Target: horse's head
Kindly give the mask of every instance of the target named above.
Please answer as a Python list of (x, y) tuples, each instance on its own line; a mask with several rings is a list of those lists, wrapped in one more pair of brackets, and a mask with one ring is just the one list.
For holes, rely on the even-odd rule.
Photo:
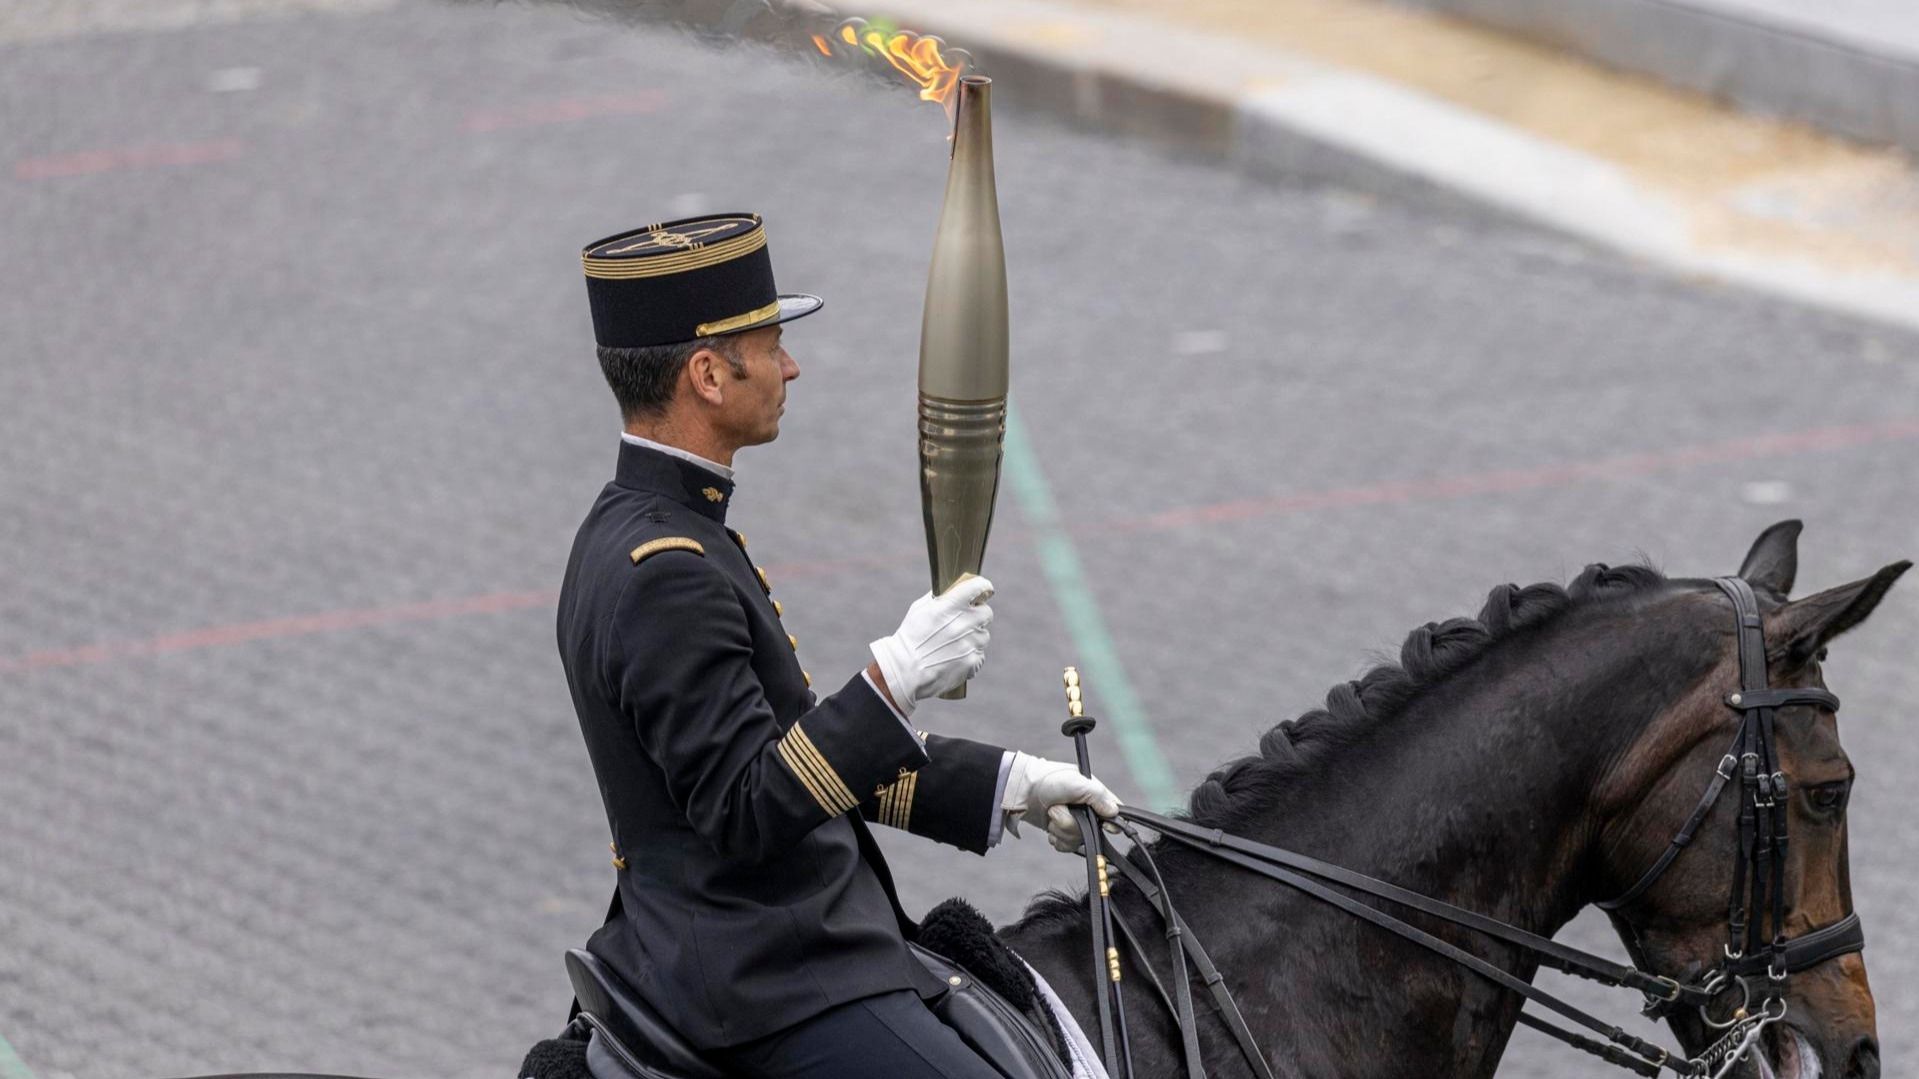
[[(1880, 1075), (1874, 1006), (1862, 956), (1844, 945), (1844, 922), (1853, 912), (1847, 857), (1846, 808), (1855, 770), (1840, 743), (1835, 712), (1819, 703), (1795, 703), (1776, 709), (1769, 738), (1777, 764), (1762, 767), (1756, 800), (1741, 774), (1748, 745), (1735, 744), (1748, 714), (1727, 703), (1741, 689), (1736, 624), (1728, 594), (1704, 585), (1674, 595), (1675, 617), (1697, 618), (1704, 634), (1716, 634), (1724, 653), (1708, 678), (1657, 716), (1612, 770), (1604, 800), (1614, 807), (1602, 831), (1600, 876), (1610, 895), (1627, 900), (1609, 912), (1640, 968), (1713, 991), (1710, 1005), (1668, 1008), (1668, 1018), (1687, 1051), (1697, 1053), (1723, 1036), (1724, 1024), (1767, 1007), (1784, 1010), (1784, 1019), (1765, 1028), (1753, 1059), (1732, 1074), (1783, 1079), (1876, 1079)], [(1771, 687), (1824, 687), (1821, 666), (1828, 642), (1866, 619), (1910, 562), (1894, 563), (1868, 578), (1798, 600), (1787, 599), (1796, 577), (1798, 521), (1769, 528), (1755, 543), (1737, 575), (1753, 586), (1762, 613), (1767, 673)], [(1791, 954), (1792, 972), (1780, 982), (1776, 954), (1767, 973), (1773, 859), (1764, 854), (1767, 833), (1780, 817), (1766, 805), (1765, 773), (1775, 769), (1785, 777), (1782, 912), (1785, 941), (1832, 929)], [(1660, 873), (1652, 873), (1693, 816), (1706, 813)], [(1731, 939), (1737, 922), (1761, 924), (1756, 944)], [(1716, 774), (1730, 774), (1719, 797), (1706, 805)]]

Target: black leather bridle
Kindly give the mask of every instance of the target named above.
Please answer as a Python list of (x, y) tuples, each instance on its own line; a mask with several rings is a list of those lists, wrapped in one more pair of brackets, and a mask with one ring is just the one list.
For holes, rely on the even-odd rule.
[[(1863, 927), (1856, 912), (1796, 938), (1785, 937), (1784, 885), (1788, 850), (1788, 782), (1780, 766), (1774, 728), (1778, 709), (1802, 705), (1836, 712), (1841, 702), (1826, 689), (1807, 687), (1770, 688), (1761, 615), (1751, 585), (1735, 576), (1713, 582), (1732, 600), (1737, 620), (1740, 687), (1724, 699), (1741, 717), (1734, 739), (1702, 798), (1659, 858), (1624, 894), (1596, 905), (1611, 917), (1636, 965), (1645, 966), (1638, 928), (1620, 912), (1649, 890), (1676, 860), (1736, 777), (1739, 791), (1738, 850), (1728, 906), (1728, 935), (1722, 962), (1695, 983), (1699, 991), (1713, 997), (1737, 984), (1744, 997), (1733, 1018), (1782, 998), (1787, 977), (1835, 957), (1864, 949)], [(1675, 1000), (1648, 1009), (1649, 1014), (1663, 1017), (1678, 1006)], [(1728, 1026), (1701, 1008), (1702, 1019), (1718, 1029)]]
[[(1118, 827), (1134, 844), (1123, 856), (1104, 837), (1090, 808), (1073, 807), (1084, 835), (1098, 837), (1085, 847), (1102, 1057), (1113, 1079), (1134, 1079), (1121, 985), (1123, 964), (1117, 941), (1124, 938), (1179, 1030), (1187, 1079), (1203, 1079), (1187, 961), (1197, 967), (1219, 1014), (1256, 1077), (1273, 1079), (1273, 1072), (1206, 950), (1173, 908), (1151, 851), (1135, 822), (1170, 840), (1278, 881), (1441, 955), (1600, 1036), (1597, 1040), (1521, 1012), (1519, 1022), (1645, 1077), (1662, 1072), (1721, 1079), (1757, 1045), (1762, 1031), (1786, 1015), (1785, 986), (1790, 975), (1864, 948), (1863, 930), (1857, 913), (1793, 939), (1784, 935), (1789, 786), (1780, 764), (1774, 730), (1778, 709), (1800, 706), (1836, 711), (1840, 701), (1824, 688), (1770, 688), (1760, 610), (1751, 585), (1732, 576), (1713, 581), (1732, 601), (1737, 620), (1739, 689), (1724, 700), (1739, 715), (1738, 732), (1698, 804), (1655, 863), (1624, 894), (1600, 904), (1620, 931), (1634, 965), (1619, 964), (1525, 930), (1308, 856), (1132, 807), (1122, 807)], [(1728, 937), (1723, 961), (1690, 983), (1648, 972), (1637, 927), (1622, 912), (1651, 888), (1675, 862), (1735, 780), (1739, 789), (1738, 848), (1728, 908)], [(1647, 1016), (1663, 1017), (1691, 1006), (1720, 1037), (1696, 1057), (1686, 1056), (1630, 1034), (1513, 974), (1329, 885), (1339, 885), (1527, 950), (1539, 965), (1645, 994)], [(1109, 895), (1113, 868), (1139, 889), (1163, 920), (1174, 970), (1170, 994)], [(1094, 720), (1076, 714), (1062, 730), (1076, 740), (1082, 772), (1091, 774), (1085, 738)], [(1728, 1015), (1716, 1017), (1712, 1007), (1736, 987), (1742, 999)], [(1079, 702), (1077, 678), (1069, 674), (1069, 700)]]

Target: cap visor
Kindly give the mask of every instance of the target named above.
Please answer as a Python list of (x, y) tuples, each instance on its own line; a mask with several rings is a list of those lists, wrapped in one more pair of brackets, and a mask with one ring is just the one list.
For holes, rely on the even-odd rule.
[(821, 297), (809, 294), (783, 294), (778, 296), (779, 309), (777, 313), (767, 318), (730, 332), (731, 333), (744, 333), (790, 321), (810, 315), (823, 307), (824, 302)]

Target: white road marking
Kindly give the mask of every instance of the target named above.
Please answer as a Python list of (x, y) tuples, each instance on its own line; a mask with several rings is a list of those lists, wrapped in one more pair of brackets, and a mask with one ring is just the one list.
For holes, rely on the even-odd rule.
[(1747, 482), (1742, 486), (1741, 497), (1744, 502), (1754, 505), (1778, 505), (1790, 501), (1793, 496), (1793, 489), (1789, 482), (1781, 480)]
[(258, 89), (262, 81), (262, 70), (257, 67), (233, 67), (218, 69), (209, 73), (204, 86), (211, 93), (226, 93), (247, 92)]
[(1175, 354), (1183, 356), (1192, 356), (1214, 354), (1224, 352), (1228, 346), (1228, 338), (1224, 332), (1215, 330), (1190, 330), (1176, 333), (1171, 344)]

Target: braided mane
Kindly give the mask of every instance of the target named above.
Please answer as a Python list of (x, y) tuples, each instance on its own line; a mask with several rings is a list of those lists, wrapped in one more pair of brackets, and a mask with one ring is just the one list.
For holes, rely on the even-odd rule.
[(1399, 664), (1384, 663), (1328, 692), (1325, 706), (1274, 726), (1260, 738), (1257, 754), (1231, 761), (1209, 775), (1192, 793), (1187, 814), (1195, 823), (1230, 831), (1246, 827), (1269, 808), (1292, 777), (1372, 726), (1400, 714), (1415, 698), (1485, 655), (1495, 644), (1539, 627), (1586, 603), (1656, 588), (1668, 579), (1657, 570), (1644, 564), (1615, 567), (1595, 563), (1588, 567), (1566, 587), (1546, 582), (1525, 587), (1505, 583), (1492, 589), (1477, 618), (1455, 618), (1413, 629), (1402, 646)]

